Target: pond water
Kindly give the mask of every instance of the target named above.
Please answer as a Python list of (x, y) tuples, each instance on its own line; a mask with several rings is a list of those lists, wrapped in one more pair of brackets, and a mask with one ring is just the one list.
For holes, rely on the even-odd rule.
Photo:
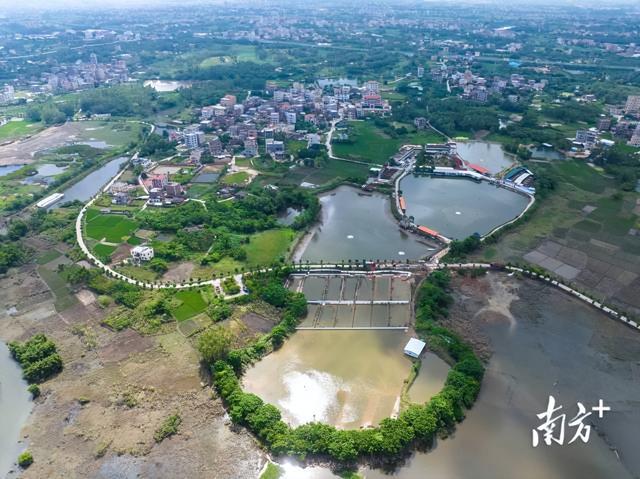
[(434, 353), (427, 351), (422, 354), (421, 359), (422, 364), (418, 375), (415, 379), (409, 390), (409, 397), (412, 403), (425, 403), (436, 394), (441, 391), (446, 380), (447, 375), (450, 369), (448, 364)]
[(112, 145), (109, 145), (106, 141), (98, 140), (88, 140), (84, 141), (76, 142), (76, 144), (89, 146), (93, 148), (100, 149), (106, 149), (110, 147)]
[(416, 223), (435, 230), (452, 239), (463, 239), (475, 233), (485, 235), (494, 228), (518, 216), (528, 204), (528, 198), (515, 192), (494, 186), (486, 182), (477, 183), (471, 180), (456, 178), (440, 178), (418, 177), (410, 175), (401, 180), (401, 187), (407, 206), (407, 215), (414, 216)]
[(300, 215), (301, 211), (297, 209), (288, 207), (285, 212), (278, 215), (278, 223), (282, 225), (289, 226), (294, 222), (296, 218)]
[(0, 177), (1, 177), (18, 170), (24, 166), (25, 165), (0, 165)]
[(195, 177), (192, 181), (192, 182), (197, 183), (215, 183), (218, 179), (220, 175), (219, 173), (201, 173)]
[[(513, 317), (493, 316), (491, 320), (481, 314), (473, 316), (482, 334), (487, 334), (494, 352), (487, 369), (478, 400), (451, 437), (439, 441), (431, 452), (414, 454), (405, 465), (392, 474), (366, 469), (360, 473), (368, 479), (429, 479), (452, 478), (494, 479), (498, 478), (547, 479), (629, 479), (640, 476), (640, 458), (637, 453), (637, 433), (640, 428), (640, 410), (636, 399), (640, 397), (640, 382), (636, 380), (640, 359), (640, 335), (562, 292), (529, 280), (520, 282), (512, 279), (518, 297), (507, 310)], [(564, 445), (532, 447), (531, 430), (541, 424), (535, 415), (546, 409), (550, 393), (563, 408), (558, 414), (566, 413), (567, 424), (576, 414), (578, 400), (589, 410), (601, 400), (613, 409), (600, 420), (595, 412), (584, 422), (592, 425), (588, 444), (578, 441), (568, 445), (576, 429), (567, 425)], [(312, 468), (304, 469), (287, 464), (291, 479), (336, 478), (326, 469)]]
[(493, 174), (498, 173), (514, 163), (512, 156), (504, 152), (500, 144), (480, 141), (470, 141), (466, 142), (457, 142), (457, 151), (461, 158), (466, 161), (472, 163), (485, 167)]
[(315, 227), (310, 237), (302, 247), (300, 256), (303, 260), (318, 261), (338, 261), (352, 259), (393, 259), (397, 260), (416, 259), (434, 254), (438, 248), (436, 244), (407, 233), (399, 228), (398, 224), (391, 214), (388, 197), (380, 194), (363, 194), (355, 188), (343, 186), (321, 197), (322, 215), (320, 224)]
[(143, 85), (146, 87), (149, 86), (158, 92), (170, 92), (175, 91), (181, 88), (187, 88), (191, 87), (191, 82), (183, 81), (152, 80), (146, 80)]
[(539, 148), (533, 148), (530, 150), (532, 154), (532, 158), (537, 159), (560, 160), (564, 159), (563, 155), (559, 152), (552, 149), (553, 148), (547, 148), (541, 147)]
[(119, 157), (110, 161), (103, 166), (89, 174), (81, 180), (67, 189), (63, 191), (64, 197), (61, 201), (54, 204), (51, 208), (55, 208), (64, 203), (76, 200), (84, 202), (88, 200), (93, 196), (117, 174), (121, 166), (128, 161), (129, 157)]
[(27, 390), (27, 384), (22, 378), (22, 372), (19, 366), (11, 357), (7, 346), (0, 340), (0, 477), (5, 477), (16, 460), (21, 450), (18, 440), (20, 439), (20, 431), (27, 419), (32, 409), (31, 395)]
[(28, 184), (39, 182), (48, 182), (53, 181), (53, 177), (62, 173), (66, 170), (66, 166), (61, 167), (57, 165), (48, 163), (37, 166), (37, 174), (28, 177), (23, 180), (23, 183)]
[[(402, 351), (410, 336), (402, 330), (381, 331), (367, 330), (362, 331), (300, 330), (288, 339), (282, 348), (263, 359), (246, 372), (243, 381), (245, 390), (259, 395), (266, 401), (277, 406), (282, 412), (284, 420), (295, 426), (313, 421), (321, 421), (345, 428), (356, 428), (363, 425), (376, 424), (382, 419), (391, 415), (398, 406), (403, 381), (408, 377), (412, 362)], [(439, 372), (439, 358), (427, 356), (420, 373), (426, 376), (430, 375), (432, 363)], [(444, 386), (444, 378), (440, 374), (432, 379), (439, 384), (438, 391)]]

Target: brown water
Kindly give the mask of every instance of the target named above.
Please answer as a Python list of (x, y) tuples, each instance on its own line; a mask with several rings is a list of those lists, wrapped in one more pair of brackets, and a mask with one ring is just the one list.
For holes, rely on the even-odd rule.
[(313, 421), (321, 421), (345, 428), (356, 428), (365, 424), (376, 424), (382, 419), (391, 415), (398, 400), (403, 382), (408, 377), (412, 362), (402, 352), (409, 337), (404, 331), (319, 331), (299, 331), (290, 338), (281, 349), (271, 354), (247, 371), (243, 379), (245, 390), (257, 394), (280, 409), (285, 420), (294, 426)]
[[(493, 479), (497, 478), (550, 479), (620, 479), (640, 477), (640, 457), (638, 453), (638, 432), (640, 428), (640, 369), (640, 335), (580, 302), (559, 292), (530, 281), (516, 283), (520, 298), (511, 305), (512, 320), (484, 322), (479, 318), (481, 331), (489, 336), (494, 353), (488, 367), (478, 400), (452, 436), (438, 442), (436, 448), (428, 453), (417, 453), (405, 465), (390, 476), (378, 470), (365, 470), (361, 473), (368, 479), (383, 479), (391, 477), (402, 479)], [(535, 416), (546, 409), (548, 394), (554, 394), (569, 420), (576, 414), (576, 400), (591, 408), (601, 397), (613, 410), (602, 419), (591, 418), (595, 427), (587, 444), (579, 441), (571, 445), (532, 448), (530, 431), (541, 423)], [(328, 470), (295, 468), (291, 466), (290, 478), (323, 478), (332, 477)], [(568, 428), (566, 442), (572, 437), (574, 429)]]

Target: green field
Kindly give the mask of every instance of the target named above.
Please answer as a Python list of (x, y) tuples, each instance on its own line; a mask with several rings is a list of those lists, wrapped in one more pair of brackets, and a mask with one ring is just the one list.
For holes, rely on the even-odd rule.
[(10, 121), (6, 124), (0, 127), (0, 141), (3, 141), (21, 137), (29, 134), (33, 134), (38, 132), (43, 129), (39, 123), (31, 123), (24, 120), (19, 121)]
[(398, 151), (399, 147), (405, 144), (420, 144), (445, 141), (441, 136), (431, 131), (418, 131), (410, 127), (406, 127), (411, 131), (407, 134), (393, 139), (383, 131), (375, 126), (372, 121), (351, 121), (349, 125), (349, 143), (333, 143), (333, 155), (343, 158), (377, 164), (382, 164), (388, 161)]
[(291, 243), (295, 237), (295, 233), (292, 229), (286, 228), (278, 229), (264, 231), (251, 236), (249, 244), (244, 247), (247, 253), (247, 258), (246, 263), (253, 266), (260, 265), (268, 265), (282, 257), (286, 256), (287, 251)]
[(228, 185), (236, 184), (240, 185), (244, 184), (250, 177), (249, 173), (242, 171), (230, 174), (224, 176), (221, 180), (222, 183)]
[(82, 128), (78, 136), (78, 140), (89, 141), (102, 141), (111, 146), (119, 147), (127, 145), (132, 142), (137, 140), (142, 128), (141, 124), (133, 122), (111, 121), (92, 121), (81, 122)]
[(207, 68), (212, 67), (218, 65), (225, 64), (233, 62), (233, 59), (229, 56), (223, 55), (215, 56), (209, 57), (203, 60), (200, 64), (200, 68)]
[(55, 301), (54, 305), (57, 312), (63, 311), (74, 305), (78, 302), (76, 298), (68, 288), (66, 280), (55, 271), (53, 271), (44, 266), (38, 266), (38, 273), (53, 293), (55, 297)]
[(104, 258), (110, 257), (111, 255), (117, 248), (116, 246), (99, 243), (94, 246), (93, 250), (95, 254), (99, 257)]
[(97, 209), (90, 209), (87, 213), (85, 230), (88, 237), (101, 241), (103, 239), (111, 243), (121, 243), (125, 237), (131, 236), (138, 228), (137, 222), (123, 215), (101, 214)]
[(173, 298), (181, 302), (178, 306), (171, 310), (171, 312), (177, 321), (183, 321), (192, 317), (202, 312), (206, 309), (207, 305), (201, 294), (198, 290), (181, 290), (176, 292)]
[[(283, 184), (293, 184), (298, 185), (303, 182), (311, 183), (317, 185), (323, 185), (340, 179), (353, 178), (359, 178), (363, 180), (368, 176), (369, 166), (361, 164), (337, 160), (328, 160), (326, 164), (322, 168), (304, 167), (297, 167), (289, 171), (275, 182)], [(273, 179), (264, 177), (262, 180), (268, 182)]]

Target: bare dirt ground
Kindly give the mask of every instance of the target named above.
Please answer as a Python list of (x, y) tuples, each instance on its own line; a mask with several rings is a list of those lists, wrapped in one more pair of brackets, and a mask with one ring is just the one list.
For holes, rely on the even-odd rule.
[(185, 281), (191, 278), (192, 273), (195, 268), (195, 264), (192, 262), (182, 262), (168, 270), (167, 272), (163, 274), (162, 279), (163, 281), (167, 281), (180, 282)]
[[(256, 477), (264, 459), (254, 440), (245, 432), (231, 430), (220, 400), (212, 398), (211, 388), (204, 387), (197, 355), (189, 341), (176, 331), (153, 337), (140, 335), (133, 331), (114, 332), (100, 326), (100, 321), (107, 313), (91, 300), (91, 293), (79, 292), (80, 302), (59, 314), (55, 312), (53, 295), (37, 275), (34, 266), (27, 266), (0, 280), (0, 339), (7, 341), (16, 339), (23, 340), (38, 332), (43, 332), (55, 341), (64, 360), (64, 372), (41, 385), (42, 392), (22, 433), (36, 461), (20, 476), (26, 478), (128, 478), (146, 477), (223, 478)], [(177, 412), (182, 419), (178, 434), (158, 444), (152, 439), (162, 420)]]
[(0, 147), (0, 165), (21, 164), (30, 163), (34, 161), (34, 154), (42, 150), (55, 147), (62, 146), (67, 142), (76, 139), (79, 133), (84, 131), (85, 126), (81, 123), (67, 123), (61, 126), (50, 127), (41, 132), (23, 140), (14, 142)]

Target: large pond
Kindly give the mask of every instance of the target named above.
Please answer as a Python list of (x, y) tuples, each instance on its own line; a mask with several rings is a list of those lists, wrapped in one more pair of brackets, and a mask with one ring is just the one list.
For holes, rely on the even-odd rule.
[(416, 259), (433, 254), (437, 249), (437, 245), (413, 235), (408, 234), (400, 228), (391, 214), (388, 197), (380, 194), (363, 193), (354, 188), (342, 186), (320, 198), (322, 206), (322, 216), (320, 224), (313, 230), (312, 234), (301, 246), (301, 259), (313, 261), (338, 261), (352, 259), (386, 259), (393, 260)]
[(18, 441), (20, 437), (20, 431), (31, 411), (32, 405), (26, 382), (22, 378), (22, 372), (19, 366), (11, 357), (7, 346), (0, 340), (0, 477), (5, 477), (15, 462), (20, 452)]
[(485, 167), (494, 175), (514, 164), (513, 157), (504, 151), (500, 144), (481, 141), (468, 141), (466, 142), (457, 142), (457, 151), (461, 158), (466, 161), (472, 163)]
[(128, 161), (128, 157), (118, 157), (88, 175), (67, 189), (63, 191), (64, 195), (63, 199), (52, 206), (54, 208), (64, 203), (76, 200), (85, 202), (93, 196), (113, 178), (118, 172), (121, 166)]
[[(259, 395), (266, 401), (275, 405), (282, 411), (283, 419), (293, 425), (298, 425), (313, 421), (320, 421), (346, 428), (357, 428), (363, 425), (376, 424), (382, 419), (397, 411), (403, 382), (408, 377), (412, 362), (402, 351), (410, 336), (402, 330), (388, 331), (301, 330), (295, 333), (281, 349), (269, 355), (246, 372), (243, 381), (245, 390)], [(416, 400), (426, 400), (443, 387), (449, 367), (437, 355), (425, 355), (420, 373), (420, 384), (415, 392)]]
[[(640, 457), (637, 453), (640, 422), (638, 367), (640, 363), (640, 334), (557, 290), (532, 281), (511, 281), (509, 288), (517, 287), (515, 299), (508, 308), (509, 300), (499, 302), (505, 314), (486, 316), (470, 305), (469, 312), (478, 326), (480, 334), (488, 335), (494, 352), (487, 369), (478, 400), (451, 437), (439, 441), (431, 452), (414, 454), (407, 464), (390, 475), (377, 470), (361, 471), (366, 479), (438, 479), (442, 478), (473, 479), (517, 478), (528, 479), (629, 479), (640, 476)], [(546, 409), (549, 394), (554, 396), (566, 415), (565, 444), (533, 448), (531, 430), (541, 424), (536, 415)], [(588, 443), (579, 440), (568, 446), (576, 430), (567, 424), (576, 414), (578, 400), (590, 411), (600, 398), (613, 409), (600, 420), (594, 412), (584, 423), (592, 426)], [(285, 478), (308, 479), (335, 478), (327, 469), (315, 468), (305, 469), (287, 463)], [(488, 295), (494, 288), (484, 285)]]
[(414, 216), (416, 223), (435, 230), (452, 239), (461, 239), (477, 233), (483, 236), (496, 227), (518, 216), (525, 208), (529, 200), (523, 195), (484, 182), (478, 183), (474, 181), (460, 178), (441, 178), (419, 177), (410, 175), (401, 180), (401, 188), (407, 204), (407, 215)]

